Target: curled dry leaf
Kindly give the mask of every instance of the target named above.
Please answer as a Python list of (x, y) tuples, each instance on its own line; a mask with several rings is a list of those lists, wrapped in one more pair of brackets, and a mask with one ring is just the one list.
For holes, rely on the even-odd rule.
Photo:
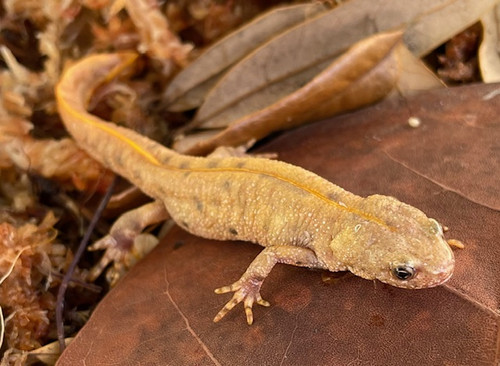
[(416, 18), (409, 24), (404, 36), (405, 43), (412, 53), (420, 57), (428, 53), (455, 35), (478, 21), (480, 17), (496, 4), (499, 0), (438, 0), (440, 1), (420, 2), (403, 1), (399, 3), (409, 7), (417, 7), (421, 10)]
[[(485, 9), (492, 6), (495, 0), (469, 1), (424, 1), (417, 4), (411, 1), (387, 0), (353, 0), (330, 11), (326, 12), (284, 31), (267, 42), (233, 66), (211, 89), (210, 74), (203, 75), (203, 69), (198, 67), (196, 61), (185, 70), (182, 77), (192, 69), (199, 79), (197, 99), (210, 89), (194, 120), (186, 129), (224, 127), (236, 120), (231, 118), (232, 109), (239, 109), (237, 118), (244, 114), (241, 110), (247, 108), (251, 111), (262, 109), (293, 92), (321, 71), (336, 57), (356, 42), (380, 31), (398, 28), (405, 29), (404, 40), (413, 53), (420, 56), (424, 54), (475, 21)], [(192, 144), (188, 141), (181, 143), (180, 151), (191, 152), (189, 148)], [(453, 20), (443, 25), (442, 19), (454, 18)], [(217, 121), (213, 118), (219, 115), (221, 119)], [(432, 35), (427, 29), (433, 29)]]
[(229, 67), (259, 46), (286, 29), (317, 15), (327, 9), (321, 4), (301, 4), (275, 9), (257, 18), (248, 24), (231, 33), (208, 49), (190, 66), (177, 75), (165, 91), (164, 98), (171, 111), (181, 111), (195, 108), (200, 105), (209, 89), (215, 84)]
[[(416, 4), (411, 1), (389, 0), (354, 0), (302, 23), (278, 35), (236, 65), (231, 71), (210, 94), (198, 113), (196, 120), (203, 121), (245, 97), (263, 88), (267, 85), (289, 77), (300, 70), (304, 70), (340, 54), (356, 42), (375, 33), (397, 28), (402, 28), (410, 24), (404, 35), (405, 42), (415, 54), (420, 55), (427, 52), (475, 21), (481, 14), (480, 10), (493, 3), (493, 0), (476, 2), (460, 13), (468, 13), (469, 19), (460, 18), (461, 22), (446, 22), (454, 25), (443, 26), (442, 18), (446, 19), (450, 12), (449, 7), (461, 5), (459, 1), (426, 1)], [(432, 41), (423, 41), (432, 36), (418, 26), (423, 22), (428, 26), (441, 27), (433, 35)], [(196, 67), (196, 60), (190, 67), (197, 73), (204, 72)]]
[(482, 78), (486, 83), (499, 82), (500, 80), (500, 6), (498, 5), (491, 10), (491, 11), (484, 15), (481, 19), (483, 30), (483, 35), (481, 44), (478, 53), (479, 65)]
[[(221, 119), (226, 122), (236, 120), (217, 135), (190, 145), (191, 139), (181, 140), (174, 146), (176, 150), (195, 154), (206, 154), (218, 146), (227, 145), (237, 146), (253, 138), (259, 139), (274, 131), (290, 128), (308, 122), (325, 118), (340, 112), (354, 109), (381, 99), (394, 88), (401, 74), (401, 65), (413, 65), (400, 61), (411, 59), (414, 65), (421, 65), (412, 59), (411, 55), (400, 41), (402, 32), (390, 32), (373, 36), (356, 44), (304, 86), (267, 107), (261, 109), (251, 110), (257, 103), (248, 103), (248, 99), (243, 100), (228, 113), (223, 113), (213, 118), (215, 125), (221, 125)], [(427, 76), (421, 79), (431, 82), (426, 87), (439, 85), (433, 76)], [(420, 73), (427, 75), (427, 70), (419, 69)], [(407, 80), (406, 84), (415, 85), (415, 82)], [(416, 68), (410, 68), (410, 74), (414, 74)]]
[[(303, 88), (317, 76), (318, 80), (310, 86), (323, 89), (322, 93), (329, 91), (333, 93), (337, 93), (345, 88), (348, 83), (379, 83), (386, 85), (385, 78), (392, 83), (388, 86), (390, 90), (396, 80), (400, 81), (398, 88), (400, 92), (405, 93), (417, 90), (431, 89), (441, 84), (436, 76), (431, 72), (402, 45), (396, 47), (392, 47), (398, 40), (398, 32), (372, 36), (354, 46), (335, 62), (330, 59), (294, 75), (280, 82), (271, 84), (257, 93), (252, 94), (222, 112), (203, 122), (198, 127), (205, 129), (222, 128), (227, 126), (232, 122), (265, 108), (279, 100), (283, 101), (294, 93)], [(318, 119), (326, 117), (370, 103), (384, 96), (378, 94), (379, 90), (374, 90), (373, 98), (367, 97), (365, 101), (357, 96), (350, 101), (323, 115), (319, 113), (310, 117)], [(380, 72), (376, 78), (361, 79), (361, 75), (367, 72), (368, 68), (382, 68), (388, 66), (384, 62), (386, 56), (397, 60), (398, 73), (396, 77), (387, 77)], [(316, 107), (325, 108), (320, 101), (314, 101), (301, 107), (311, 109)], [(370, 89), (365, 84), (360, 93), (367, 94)], [(294, 124), (286, 125), (282, 128), (294, 127)], [(331, 94), (332, 99), (339, 95)], [(344, 74), (348, 72), (349, 76)]]

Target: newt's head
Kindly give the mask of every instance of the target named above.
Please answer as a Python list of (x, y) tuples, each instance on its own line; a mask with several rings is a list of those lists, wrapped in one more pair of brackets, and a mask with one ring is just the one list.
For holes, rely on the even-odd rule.
[(373, 195), (364, 199), (359, 211), (366, 216), (350, 215), (355, 220), (345, 224), (340, 234), (333, 239), (331, 247), (336, 256), (354, 274), (367, 279), (377, 279), (385, 283), (398, 287), (413, 289), (431, 287), (442, 284), (451, 277), (454, 267), (454, 255), (449, 245), (444, 239), (442, 227), (436, 220), (429, 218), (419, 210), (390, 197), (378, 195)]

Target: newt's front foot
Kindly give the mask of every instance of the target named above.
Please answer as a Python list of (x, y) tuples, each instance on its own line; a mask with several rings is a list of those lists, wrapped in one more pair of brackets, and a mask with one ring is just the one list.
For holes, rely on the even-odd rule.
[(222, 287), (215, 290), (215, 293), (220, 294), (231, 292), (235, 292), (231, 300), (218, 312), (213, 321), (217, 322), (221, 319), (232, 309), (238, 304), (243, 301), (247, 320), (247, 322), (250, 326), (253, 322), (253, 315), (252, 308), (254, 303), (267, 307), (271, 304), (261, 298), (260, 290), (263, 280), (252, 278), (245, 278), (244, 275), (241, 279), (229, 286)]
[(219, 312), (214, 318), (214, 322), (218, 321), (222, 318), (239, 303), (243, 301), (248, 324), (251, 325), (253, 321), (252, 307), (254, 303), (264, 306), (270, 306), (269, 302), (263, 300), (260, 294), (261, 285), (276, 263), (285, 263), (299, 265), (314, 268), (322, 268), (326, 269), (318, 260), (314, 252), (307, 248), (282, 245), (284, 246), (270, 246), (261, 251), (238, 281), (229, 286), (222, 287), (215, 290), (215, 293), (220, 294), (230, 292), (235, 292), (232, 298)]

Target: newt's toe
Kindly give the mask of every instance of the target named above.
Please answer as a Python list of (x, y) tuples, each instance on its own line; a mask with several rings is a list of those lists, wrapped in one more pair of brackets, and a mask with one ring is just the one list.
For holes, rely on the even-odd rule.
[(231, 292), (236, 290), (236, 288), (234, 288), (235, 284), (233, 284), (233, 285), (221, 287), (214, 290), (215, 293), (218, 294), (222, 294)]
[(253, 322), (253, 313), (252, 308), (254, 303), (267, 307), (271, 304), (261, 298), (260, 291), (260, 286), (261, 282), (257, 283), (254, 281), (244, 281), (240, 280), (229, 286), (222, 287), (215, 290), (215, 293), (220, 294), (226, 293), (234, 291), (235, 293), (229, 302), (218, 312), (213, 321), (217, 322), (221, 319), (240, 302), (244, 302), (244, 308), (246, 316), (247, 322), (250, 326)]
[(450, 239), (448, 240), (447, 241), (448, 245), (450, 245), (450, 247), (460, 249), (464, 249), (465, 247), (465, 246), (461, 241), (454, 239)]
[(252, 307), (250, 306), (246, 306), (245, 304), (245, 311), (248, 325), (252, 325), (253, 323), (253, 316)]

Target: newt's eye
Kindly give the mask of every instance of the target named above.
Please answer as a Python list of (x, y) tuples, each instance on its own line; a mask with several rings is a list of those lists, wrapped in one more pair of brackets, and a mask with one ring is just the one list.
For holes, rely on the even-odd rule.
[(408, 280), (412, 278), (415, 274), (415, 269), (412, 267), (408, 265), (399, 265), (395, 267), (392, 270), (393, 275), (400, 280)]

